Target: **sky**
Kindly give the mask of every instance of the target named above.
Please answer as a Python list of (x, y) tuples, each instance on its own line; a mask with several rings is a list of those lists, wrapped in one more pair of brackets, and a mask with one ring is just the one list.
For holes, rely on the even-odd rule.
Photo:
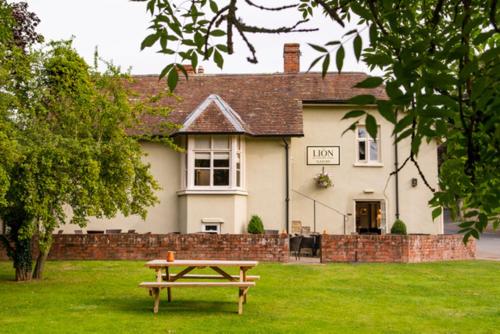
[[(147, 29), (150, 23), (151, 17), (146, 11), (146, 3), (123, 0), (24, 0), (29, 4), (29, 9), (37, 14), (41, 21), (37, 31), (46, 37), (46, 41), (73, 38), (73, 45), (88, 63), (92, 63), (94, 51), (97, 45), (101, 57), (107, 60), (112, 60), (115, 65), (120, 65), (124, 70), (131, 69), (132, 74), (158, 74), (169, 63), (175, 60), (172, 57), (156, 53), (157, 48), (140, 50), (140, 43), (149, 33)], [(274, 73), (283, 71), (283, 44), (292, 42), (301, 43), (301, 70), (305, 71), (319, 54), (306, 44), (308, 43), (321, 44), (333, 40), (337, 40), (353, 27), (343, 28), (329, 19), (325, 18), (318, 12), (316, 18), (303, 27), (319, 28), (320, 32), (264, 35), (248, 35), (257, 50), (258, 64), (251, 64), (246, 59), (249, 53), (241, 39), (235, 41), (235, 55), (226, 56), (223, 71), (211, 62), (202, 62), (205, 72), (210, 74), (229, 73)], [(278, 13), (263, 13), (257, 9), (241, 6), (240, 16), (249, 24), (270, 27), (287, 26), (294, 23), (298, 17), (295, 10)], [(346, 55), (343, 71), (356, 71), (369, 72), (365, 64), (356, 62), (352, 49), (352, 40), (346, 44)], [(272, 5), (291, 3), (291, 1), (275, 0)], [(255, 3), (269, 5), (269, 1), (255, 0)], [(321, 71), (320, 63), (312, 70)], [(365, 41), (367, 32), (365, 29), (362, 34)], [(227, 3), (227, 0), (217, 0), (218, 3)], [(331, 71), (336, 70), (330, 66)]]

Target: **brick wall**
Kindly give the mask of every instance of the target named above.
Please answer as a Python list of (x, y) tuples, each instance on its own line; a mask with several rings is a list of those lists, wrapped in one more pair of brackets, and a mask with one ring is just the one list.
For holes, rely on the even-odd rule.
[[(287, 237), (278, 235), (231, 235), (187, 234), (183, 235), (169, 234), (165, 235), (125, 234), (103, 235), (54, 235), (54, 242), (48, 259), (57, 260), (103, 260), (126, 259), (143, 260), (166, 257), (166, 250), (175, 250), (177, 259), (200, 259), (251, 260), (281, 262), (289, 262), (289, 246)], [(475, 259), (476, 241), (472, 239), (466, 246), (462, 243), (462, 235), (413, 235), (405, 236), (383, 235), (322, 235), (321, 252), (322, 263), (335, 262), (421, 262)], [(0, 260), (7, 260), (5, 252), (0, 246)]]
[(253, 260), (264, 261), (287, 262), (289, 254), (287, 237), (276, 235), (233, 235), (191, 234), (178, 235), (174, 234), (108, 234), (100, 235), (54, 235), (54, 242), (48, 259), (67, 260), (79, 260), (83, 259), (100, 260), (145, 260), (166, 257), (167, 250), (175, 251), (177, 259), (194, 259)]
[(321, 262), (325, 263), (330, 262), (422, 262), (475, 259), (476, 244), (474, 240), (470, 240), (466, 246), (463, 244), (461, 235), (410, 235), (406, 236), (384, 235), (323, 235), (321, 247)]

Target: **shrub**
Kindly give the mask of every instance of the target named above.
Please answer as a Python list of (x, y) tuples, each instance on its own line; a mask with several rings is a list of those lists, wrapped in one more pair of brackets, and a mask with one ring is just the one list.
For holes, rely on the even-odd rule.
[(407, 231), (405, 223), (401, 220), (399, 220), (399, 219), (395, 221), (391, 229), (391, 234), (404, 235), (408, 234), (407, 233)]
[(255, 234), (263, 234), (264, 232), (264, 227), (262, 221), (260, 217), (256, 215), (253, 215), (250, 220), (249, 224), (248, 225), (248, 233)]

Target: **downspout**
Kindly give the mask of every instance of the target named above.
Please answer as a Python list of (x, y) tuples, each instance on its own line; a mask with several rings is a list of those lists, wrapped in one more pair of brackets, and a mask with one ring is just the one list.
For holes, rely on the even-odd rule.
[(290, 193), (289, 188), (289, 144), (287, 140), (283, 137), (282, 138), (282, 139), (285, 145), (285, 176), (286, 180), (285, 184), (286, 184), (285, 204), (285, 208), (286, 212), (285, 211), (286, 222), (285, 220), (286, 233), (289, 234), (289, 203), (290, 199), (289, 194)]
[(396, 205), (396, 210), (395, 214), (397, 220), (400, 216), (399, 207), (399, 174), (398, 170), (399, 166), (398, 155), (398, 146), (397, 142), (398, 138), (396, 133), (395, 136), (395, 146), (394, 144), (395, 150), (395, 172), (396, 170), (395, 177), (395, 196), (396, 200), (395, 207)]

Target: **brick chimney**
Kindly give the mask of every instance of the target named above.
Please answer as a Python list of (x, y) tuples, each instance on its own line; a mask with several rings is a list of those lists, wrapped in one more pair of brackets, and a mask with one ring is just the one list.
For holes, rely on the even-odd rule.
[(284, 46), (283, 56), (284, 58), (284, 73), (296, 73), (300, 72), (300, 43), (285, 43)]

